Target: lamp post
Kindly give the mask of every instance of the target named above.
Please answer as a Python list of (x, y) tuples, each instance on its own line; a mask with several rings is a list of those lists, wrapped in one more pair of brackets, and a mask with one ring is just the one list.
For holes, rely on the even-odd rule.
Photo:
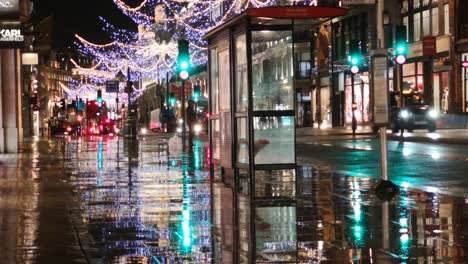
[[(120, 119), (121, 121), (122, 117), (119, 118), (119, 87), (118, 85), (116, 92), (116, 117), (118, 121), (118, 126), (120, 123)], [(122, 71), (120, 69), (117, 75), (116, 74), (116, 79), (119, 83), (121, 82), (125, 82), (126, 78)], [(118, 131), (117, 134), (119, 134)], [(123, 108), (122, 110), (124, 110)]]
[(136, 126), (134, 118), (133, 109), (132, 111), (131, 101), (132, 83), (130, 79), (130, 69), (128, 66), (127, 71), (127, 80), (126, 91), (128, 94), (128, 111), (127, 118), (125, 126), (126, 126), (125, 136), (133, 138), (136, 137)]

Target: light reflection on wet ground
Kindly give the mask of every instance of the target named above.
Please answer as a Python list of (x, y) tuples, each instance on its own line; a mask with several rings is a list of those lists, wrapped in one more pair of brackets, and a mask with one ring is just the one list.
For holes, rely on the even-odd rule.
[(217, 176), (211, 191), (206, 158), (210, 153), (205, 144), (198, 142), (193, 154), (182, 153), (177, 144), (166, 144), (166, 139), (150, 137), (140, 141), (126, 141), (122, 139), (94, 137), (90, 139), (56, 139), (26, 144), (28, 153), (13, 157), (2, 156), (3, 168), (0, 180), (0, 250), (3, 263), (86, 263), (82, 250), (90, 262), (121, 263), (211, 263), (233, 263), (249, 263), (250, 228), (256, 227), (255, 260), (259, 263), (468, 263), (468, 203), (464, 198), (402, 188), (401, 194), (389, 203), (382, 202), (374, 196), (371, 189), (375, 182), (367, 178), (355, 178), (320, 167), (305, 166), (298, 169), (296, 177), (287, 170), (275, 175), (264, 170), (259, 176), (255, 192), (259, 202), (255, 210), (255, 226), (249, 222), (250, 206), (249, 194), (243, 176), (235, 181)]
[(142, 142), (98, 138), (83, 143), (77, 170), (72, 172), (72, 182), (76, 199), (80, 202), (79, 214), (86, 223), (94, 241), (101, 250), (101, 254), (107, 262), (120, 263), (180, 263), (187, 260), (193, 263), (207, 263), (210, 255), (210, 220), (209, 175), (206, 170), (202, 171), (201, 157), (204, 153), (204, 147), (198, 141), (194, 153), (173, 156), (171, 152), (180, 153), (158, 139), (151, 137)]

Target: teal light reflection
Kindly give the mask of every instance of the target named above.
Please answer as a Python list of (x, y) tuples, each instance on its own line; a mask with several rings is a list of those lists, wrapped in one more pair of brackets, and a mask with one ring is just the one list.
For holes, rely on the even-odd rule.
[(98, 186), (102, 186), (103, 182), (102, 177), (101, 179), (101, 174), (103, 171), (104, 166), (103, 165), (103, 153), (104, 149), (103, 144), (101, 140), (99, 140), (98, 143), (97, 162), (98, 173), (97, 178), (97, 182)]

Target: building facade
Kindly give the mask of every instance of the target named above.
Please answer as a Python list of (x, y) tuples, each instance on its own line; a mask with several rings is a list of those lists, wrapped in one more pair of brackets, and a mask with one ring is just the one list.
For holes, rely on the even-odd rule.
[[(407, 27), (407, 38), (409, 43), (408, 61), (403, 65), (402, 84), (403, 90), (408, 89), (419, 91), (427, 103), (442, 113), (455, 112), (461, 112), (460, 90), (455, 81), (454, 62), (453, 37), (455, 32), (453, 26), (454, 19), (450, 11), (453, 7), (453, 1), (443, 0), (405, 0), (401, 2), (401, 17), (403, 25)], [(436, 51), (435, 55), (431, 56), (424, 54), (424, 44), (426, 37), (435, 37), (436, 41)]]
[(467, 68), (463, 67), (463, 62), (468, 62), (468, 2), (463, 0), (450, 1), (453, 2), (452, 9), (449, 9), (450, 13), (455, 18), (452, 24), (453, 29), (456, 34), (455, 35), (454, 47), (456, 52), (454, 56), (454, 65), (455, 79), (454, 77), (455, 86), (459, 87), (458, 89), (460, 96), (461, 100), (459, 102), (462, 112), (467, 113), (468, 111), (468, 72)]
[(26, 0), (9, 1), (0, 7), (0, 27), (2, 31), (0, 45), (0, 136), (0, 153), (17, 153), (20, 139), (22, 141), (22, 97), (21, 82), (23, 74), (21, 70), (21, 50), (25, 44), (25, 34), (23, 25), (27, 23), (32, 9), (32, 3)]

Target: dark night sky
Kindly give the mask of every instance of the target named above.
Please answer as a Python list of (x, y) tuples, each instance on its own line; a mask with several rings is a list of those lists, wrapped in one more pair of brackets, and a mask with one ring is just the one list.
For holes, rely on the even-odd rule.
[[(33, 17), (34, 21), (39, 21), (51, 14), (54, 14), (54, 30), (53, 35), (55, 48), (61, 48), (72, 45), (75, 40), (74, 36), (75, 32), (93, 42), (100, 43), (104, 43), (109, 41), (108, 34), (101, 30), (103, 24), (99, 19), (99, 15), (118, 28), (124, 28), (136, 31), (136, 27), (135, 23), (121, 12), (112, 0), (33, 0), (35, 8), (35, 13)], [(142, 0), (125, 0), (131, 7), (136, 5)]]

